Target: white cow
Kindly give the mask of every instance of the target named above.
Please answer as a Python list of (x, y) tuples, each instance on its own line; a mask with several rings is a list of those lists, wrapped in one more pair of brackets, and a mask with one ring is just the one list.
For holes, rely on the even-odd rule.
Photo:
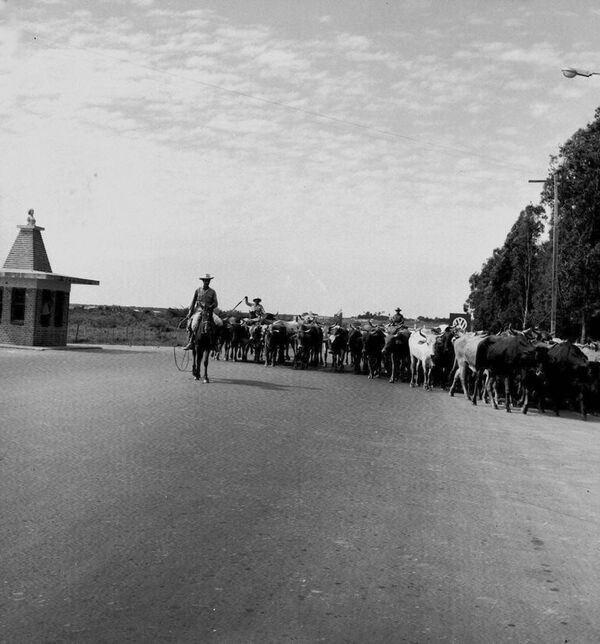
[(453, 381), (449, 392), (449, 396), (453, 396), (459, 378), (461, 383), (465, 397), (471, 400), (467, 386), (467, 377), (469, 373), (476, 374), (476, 357), (477, 349), (480, 343), (487, 335), (479, 333), (467, 332), (454, 339), (455, 361), (455, 371)]
[(419, 368), (421, 368), (424, 378), (423, 386), (426, 390), (431, 388), (431, 372), (434, 365), (433, 357), (435, 344), (440, 335), (430, 330), (423, 329), (413, 330), (409, 338), (409, 350), (411, 358), (411, 373), (410, 386), (414, 387), (418, 385)]

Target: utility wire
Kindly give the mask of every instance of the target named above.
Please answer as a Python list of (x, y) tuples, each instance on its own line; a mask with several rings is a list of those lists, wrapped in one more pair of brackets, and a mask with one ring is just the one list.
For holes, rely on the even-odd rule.
[[(470, 149), (453, 146), (448, 146), (421, 139), (390, 130), (338, 117), (322, 112), (308, 109), (271, 99), (200, 80), (187, 75), (161, 69), (142, 63), (136, 62), (105, 52), (99, 54), (88, 48), (65, 44), (51, 38), (44, 37), (46, 42), (59, 48), (74, 50), (98, 57), (110, 58), (120, 63), (147, 70), (157, 74), (168, 76), (188, 82), (193, 83), (225, 93), (238, 96), (264, 104), (292, 111), (316, 118), (389, 137), (410, 142), (417, 145), (426, 146), (430, 148), (452, 156), (467, 155), (486, 161), (491, 164), (504, 167), (520, 173), (527, 172), (527, 168), (511, 164)], [(37, 42), (41, 42), (38, 34), (24, 30), (28, 34)]]

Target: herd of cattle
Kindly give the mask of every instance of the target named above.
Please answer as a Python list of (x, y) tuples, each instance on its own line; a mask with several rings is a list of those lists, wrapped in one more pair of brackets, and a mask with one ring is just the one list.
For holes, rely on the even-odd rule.
[(219, 321), (214, 357), (218, 359), (260, 362), (267, 366), (289, 363), (295, 368), (327, 367), (340, 372), (348, 365), (356, 373), (375, 378), (385, 374), (390, 382), (405, 381), (412, 387), (422, 386), (426, 389), (437, 387), (448, 389), (451, 396), (459, 389), (474, 404), (483, 399), (497, 408), (502, 397), (507, 412), (512, 406), (519, 407), (524, 414), (533, 403), (542, 411), (549, 406), (558, 415), (560, 409), (574, 408), (585, 418), (588, 412), (600, 413), (600, 351), (596, 345), (582, 345), (550, 338), (546, 335), (529, 330), (521, 332), (511, 330), (498, 334), (462, 331), (456, 327), (409, 329), (405, 326), (381, 325), (367, 323), (321, 325), (318, 320), (298, 318), (294, 321), (272, 320), (243, 320), (232, 318)]

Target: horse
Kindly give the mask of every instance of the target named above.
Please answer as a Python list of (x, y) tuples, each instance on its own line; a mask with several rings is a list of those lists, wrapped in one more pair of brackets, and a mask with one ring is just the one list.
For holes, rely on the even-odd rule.
[(210, 353), (215, 348), (218, 335), (217, 332), (215, 316), (211, 313), (202, 309), (200, 315), (196, 331), (193, 340), (193, 345), (192, 349), (193, 355), (193, 362), (192, 373), (196, 380), (200, 380), (201, 368), (203, 364), (203, 375), (202, 379), (203, 383), (209, 383), (207, 369)]

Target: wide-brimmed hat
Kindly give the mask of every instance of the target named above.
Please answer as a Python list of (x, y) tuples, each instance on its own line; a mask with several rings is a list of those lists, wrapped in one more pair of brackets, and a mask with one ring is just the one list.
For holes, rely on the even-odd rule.
[(203, 276), (200, 276), (199, 279), (204, 280), (211, 280), (215, 277), (207, 273)]
[(402, 310), (400, 308), (396, 308), (395, 311), (399, 312)]
[(253, 302), (260, 303), (262, 301), (261, 298), (257, 297), (252, 300)]

